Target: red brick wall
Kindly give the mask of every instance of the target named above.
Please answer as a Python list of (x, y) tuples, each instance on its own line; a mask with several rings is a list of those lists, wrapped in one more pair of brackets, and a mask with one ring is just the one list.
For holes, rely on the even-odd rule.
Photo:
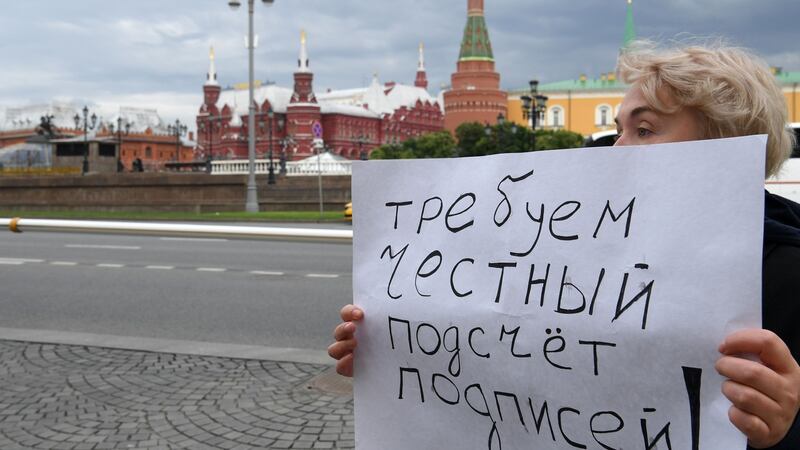
[[(214, 175), (191, 173), (146, 173), (131, 173), (91, 174), (84, 176), (35, 177), (0, 177), (0, 210), (24, 211), (33, 210), (169, 211), (213, 212), (218, 211), (244, 211), (247, 179), (247, 175)], [(314, 211), (319, 209), (317, 177), (277, 177), (276, 185), (268, 185), (266, 176), (257, 176), (258, 197), (261, 210)], [(351, 201), (350, 176), (322, 176), (324, 208), (328, 210), (342, 210), (345, 203)]]

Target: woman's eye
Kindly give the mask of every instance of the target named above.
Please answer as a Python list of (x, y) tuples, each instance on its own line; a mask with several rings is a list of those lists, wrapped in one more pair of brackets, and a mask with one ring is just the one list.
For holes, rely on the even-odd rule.
[(639, 128), (638, 127), (637, 132), (638, 137), (645, 137), (651, 134), (652, 132), (649, 130), (645, 128)]

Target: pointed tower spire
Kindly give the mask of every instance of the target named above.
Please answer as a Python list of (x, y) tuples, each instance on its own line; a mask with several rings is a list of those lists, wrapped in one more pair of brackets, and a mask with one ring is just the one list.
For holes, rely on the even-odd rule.
[(466, 122), (495, 123), (499, 115), (508, 116), (507, 92), (500, 90), (500, 75), (496, 71), (487, 24), (484, 15), (484, 0), (467, 0), (467, 20), (462, 39), (456, 72), (451, 75), (451, 89), (442, 94), (445, 114), (445, 128), (453, 134), (459, 125)]
[(484, 0), (468, 0), (468, 20), (464, 32), (460, 50), (459, 61), (494, 61), (492, 49), (484, 14)]
[(213, 46), (211, 46), (209, 56), (209, 70), (207, 74), (207, 80), (205, 84), (207, 86), (217, 86), (218, 84), (216, 71), (215, 66), (215, 55)]
[(220, 96), (221, 88), (217, 80), (217, 75), (215, 67), (215, 58), (213, 46), (211, 46), (209, 54), (209, 69), (207, 75), (207, 81), (203, 84), (204, 100), (203, 107), (205, 111), (209, 111), (213, 112), (216, 111), (216, 104)]
[(622, 48), (623, 50), (629, 46), (632, 41), (636, 40), (636, 34), (634, 25), (632, 4), (632, 0), (627, 0), (627, 8), (625, 26)]
[(424, 44), (420, 41), (419, 48), (419, 56), (418, 67), (415, 81), (414, 85), (427, 90), (428, 84), (424, 63)]
[(309, 72), (309, 63), (306, 44), (307, 38), (306, 32), (303, 30), (301, 33), (301, 44), (300, 53), (298, 61), (298, 72)]

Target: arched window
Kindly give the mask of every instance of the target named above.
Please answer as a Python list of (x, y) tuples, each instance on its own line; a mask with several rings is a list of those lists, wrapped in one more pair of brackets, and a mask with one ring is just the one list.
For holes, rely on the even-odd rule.
[(145, 150), (145, 157), (149, 159), (152, 158), (152, 151), (151, 147), (147, 146)]
[(596, 126), (601, 127), (605, 127), (610, 125), (612, 120), (611, 116), (612, 112), (612, 107), (606, 104), (596, 106), (595, 117), (595, 122)]

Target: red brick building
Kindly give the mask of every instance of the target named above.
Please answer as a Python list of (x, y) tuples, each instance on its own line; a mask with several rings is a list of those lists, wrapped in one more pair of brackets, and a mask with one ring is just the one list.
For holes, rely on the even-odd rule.
[[(314, 123), (322, 124), (324, 147), (333, 153), (352, 159), (366, 157), (375, 148), (386, 143), (401, 142), (427, 133), (444, 130), (444, 118), (441, 106), (428, 92), (422, 49), (414, 86), (392, 83), (380, 84), (376, 76), (369, 87), (316, 93), (313, 88), (313, 74), (309, 66), (305, 34), (303, 33), (297, 69), (294, 73), (294, 87), (290, 88), (256, 83), (254, 90), (254, 100), (256, 104), (256, 158), (266, 158), (271, 145), (275, 159), (283, 151), (288, 161), (306, 158), (315, 152), (312, 146)], [(204, 102), (197, 117), (198, 156), (215, 159), (242, 159), (247, 158), (248, 86), (222, 89), (218, 83), (212, 48), (208, 77), (204, 87)]]
[[(138, 158), (142, 160), (145, 170), (164, 170), (167, 163), (176, 162), (189, 162), (195, 160), (194, 151), (193, 132), (179, 138), (172, 134), (154, 109), (120, 107), (119, 111), (108, 120), (102, 116), (98, 117), (93, 129), (88, 130), (88, 141), (117, 146), (115, 156), (120, 159), (126, 170), (131, 170), (133, 161)], [(54, 102), (50, 104), (32, 105), (8, 109), (0, 129), (0, 149), (24, 143), (36, 136), (43, 117), (49, 117), (54, 131), (59, 138), (79, 137), (83, 136), (83, 128), (75, 126), (74, 115), (83, 115), (79, 107), (70, 103)], [(119, 123), (130, 124), (121, 135), (111, 128)], [(59, 166), (57, 148), (53, 146), (52, 163)], [(95, 165), (90, 165), (91, 170), (95, 170)]]
[[(126, 171), (131, 169), (134, 160), (141, 158), (145, 171), (157, 171), (164, 170), (170, 162), (192, 162), (195, 158), (195, 150), (193, 140), (193, 133), (189, 131), (188, 138), (182, 137), (179, 144), (175, 135), (155, 133), (150, 127), (142, 131), (122, 136), (120, 149), (118, 155)], [(119, 143), (119, 136), (106, 128), (102, 133), (98, 133), (98, 137), (104, 136), (107, 140)]]
[(461, 124), (467, 122), (496, 123), (499, 114), (507, 115), (507, 93), (500, 89), (500, 75), (496, 72), (492, 49), (484, 14), (484, 0), (468, 0), (468, 17), (460, 49), (457, 71), (451, 75), (451, 89), (444, 93), (445, 128), (452, 132)]

